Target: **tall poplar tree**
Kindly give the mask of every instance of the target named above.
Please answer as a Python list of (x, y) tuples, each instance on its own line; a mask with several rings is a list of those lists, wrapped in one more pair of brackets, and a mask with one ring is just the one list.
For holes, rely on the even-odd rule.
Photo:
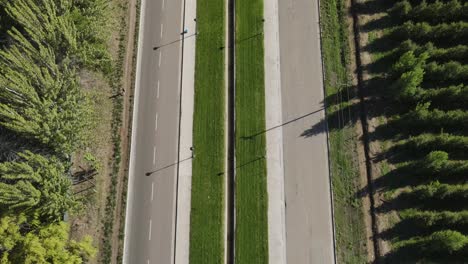
[(0, 209), (3, 211), (9, 211), (24, 212), (30, 215), (38, 215), (42, 220), (57, 221), (61, 219), (66, 211), (73, 209), (78, 205), (70, 193), (71, 181), (64, 173), (64, 167), (54, 156), (48, 159), (40, 155), (27, 151), (18, 155), (22, 158), (17, 161), (0, 163)]

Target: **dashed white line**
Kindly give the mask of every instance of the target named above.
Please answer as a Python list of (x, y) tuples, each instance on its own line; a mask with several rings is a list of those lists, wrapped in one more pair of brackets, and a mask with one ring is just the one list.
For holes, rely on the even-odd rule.
[(155, 125), (155, 131), (157, 131), (158, 127), (158, 115), (156, 112)]
[(148, 239), (151, 240), (152, 226), (152, 221), (150, 218), (149, 225), (149, 232)]
[(154, 193), (154, 182), (152, 182), (151, 193), (151, 201), (153, 201)]
[(153, 151), (153, 165), (155, 165), (156, 161), (156, 146), (154, 146)]
[(158, 79), (157, 86), (157, 93), (156, 96), (158, 100), (159, 98), (160, 83)]
[(158, 67), (162, 66), (161, 65), (162, 53), (161, 51), (159, 54), (159, 58)]
[(163, 24), (161, 24), (161, 28), (160, 35), (161, 39), (163, 36), (163, 32), (164, 28)]
[(164, 10), (165, 6), (165, 0), (163, 0), (162, 3), (162, 10)]

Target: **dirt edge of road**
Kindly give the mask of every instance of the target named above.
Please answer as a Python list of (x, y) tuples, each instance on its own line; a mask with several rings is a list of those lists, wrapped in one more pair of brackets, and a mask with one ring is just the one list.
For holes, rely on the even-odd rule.
[(125, 92), (123, 98), (122, 123), (119, 131), (121, 140), (120, 144), (121, 160), (117, 182), (116, 205), (116, 209), (114, 213), (114, 221), (112, 229), (112, 254), (111, 263), (121, 263), (122, 261), (126, 204), (126, 200), (130, 150), (132, 123), (134, 86), (137, 43), (136, 33), (138, 29), (138, 23), (140, 0), (128, 0), (127, 4), (128, 6), (126, 17), (125, 53), (122, 68), (122, 86)]
[[(370, 210), (370, 200), (368, 194), (361, 198), (362, 205), (361, 208), (364, 219), (365, 234), (366, 240), (366, 250), (368, 263), (372, 263), (375, 258), (375, 254), (373, 245), (372, 221)], [(356, 140), (359, 177), (360, 187), (361, 189), (366, 187), (367, 183), (366, 158), (364, 151), (364, 142), (361, 140)], [(345, 0), (345, 9), (350, 11), (347, 14), (347, 25), (350, 54), (356, 54), (357, 50), (356, 47), (354, 31), (354, 18), (352, 12), (352, 0)], [(356, 58), (350, 55), (350, 65), (348, 65), (348, 70), (351, 74), (352, 80), (351, 79), (353, 87), (358, 87), (357, 65)], [(363, 128), (360, 119), (354, 128), (357, 139), (363, 138)], [(354, 103), (359, 104), (357, 97)]]
[(363, 67), (371, 62), (369, 55), (362, 52), (362, 48), (368, 43), (368, 34), (360, 30), (362, 23), (360, 16), (354, 9), (358, 0), (347, 0), (346, 3), (348, 12), (349, 30), (348, 28), (351, 50), (351, 54), (356, 54), (352, 57), (350, 66), (353, 79), (353, 85), (357, 86), (359, 105), (358, 114), (360, 117), (356, 126), (356, 133), (359, 139), (356, 143), (357, 144), (361, 189), (366, 191), (362, 198), (362, 205), (361, 209), (363, 213), (367, 243), (367, 259), (368, 263), (374, 263), (380, 254), (382, 246), (377, 236), (380, 231), (377, 216), (375, 212), (376, 201), (374, 183), (376, 173), (376, 169), (371, 160), (372, 150), (375, 146), (371, 146), (368, 135), (371, 126), (375, 128), (374, 120), (368, 119), (366, 102), (369, 99), (363, 82), (370, 77), (364, 72)]
[(376, 128), (380, 125), (388, 121), (384, 118), (372, 117), (367, 113), (372, 113), (379, 107), (376, 103), (375, 96), (371, 97), (367, 91), (368, 87), (364, 84), (373, 77), (365, 70), (367, 66), (372, 63), (372, 58), (369, 52), (362, 49), (368, 45), (371, 37), (369, 32), (360, 29), (371, 21), (380, 18), (381, 14), (378, 13), (372, 14), (359, 13), (359, 10), (354, 9), (356, 5), (362, 4), (363, 0), (348, 0), (350, 3), (350, 13), (353, 23), (353, 29), (349, 32), (354, 40), (355, 64), (353, 68), (354, 75), (357, 79), (357, 86), (360, 93), (361, 114), (360, 127), (358, 127), (358, 134), (363, 139), (358, 141), (359, 147), (360, 173), (362, 188), (365, 192), (363, 199), (363, 210), (365, 215), (366, 233), (368, 241), (373, 243), (368, 243), (368, 263), (381, 263), (380, 258), (385, 255), (390, 251), (390, 244), (379, 236), (388, 226), (391, 220), (388, 215), (380, 214), (376, 212), (375, 208), (380, 207), (385, 202), (384, 195), (381, 190), (376, 189), (374, 182), (380, 178), (384, 169), (382, 163), (375, 160), (385, 145), (379, 140), (373, 140), (369, 138), (369, 133), (374, 133)]

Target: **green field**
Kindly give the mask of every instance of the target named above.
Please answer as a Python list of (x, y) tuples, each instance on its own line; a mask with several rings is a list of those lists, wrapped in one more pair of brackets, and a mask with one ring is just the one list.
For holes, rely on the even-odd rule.
[(266, 166), (265, 108), (263, 25), (263, 0), (237, 0), (235, 13), (236, 19), (236, 96), (235, 100), (236, 112), (236, 212), (236, 220), (235, 259), (236, 263), (245, 264), (253, 263), (257, 264), (268, 263), (268, 223), (267, 214), (268, 204)]
[(224, 263), (224, 218), (225, 158), (225, 75), (224, 67), (225, 63), (224, 50), (219, 48), (225, 46), (225, 5), (224, 1), (215, 0), (197, 1), (197, 26), (198, 31), (196, 49), (195, 90), (194, 125), (194, 156), (193, 163), (190, 242), (190, 264)]

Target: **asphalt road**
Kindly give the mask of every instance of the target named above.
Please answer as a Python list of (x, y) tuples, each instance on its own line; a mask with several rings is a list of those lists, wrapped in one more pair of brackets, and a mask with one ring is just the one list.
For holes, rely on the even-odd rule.
[(333, 224), (332, 220), (327, 141), (325, 119), (322, 71), (321, 60), (318, 5), (317, 0), (279, 0), (279, 24), (281, 79), (283, 120), (283, 144), (285, 196), (286, 248), (287, 263), (302, 264), (308, 263), (326, 264), (334, 262)]
[[(141, 50), (138, 77), (140, 86), (135, 99), (138, 103), (134, 106), (137, 116), (133, 127), (135, 135), (132, 150), (133, 162), (130, 166), (130, 175), (131, 187), (128, 191), (127, 219), (124, 263), (173, 263), (174, 253), (177, 165), (178, 153), (181, 61), (181, 32), (183, 0), (147, 0), (142, 7), (142, 13), (144, 22), (143, 33), (140, 45)], [(157, 171), (149, 176), (144, 175), (150, 171)], [(163, 46), (156, 50), (152, 50), (156, 46)]]

